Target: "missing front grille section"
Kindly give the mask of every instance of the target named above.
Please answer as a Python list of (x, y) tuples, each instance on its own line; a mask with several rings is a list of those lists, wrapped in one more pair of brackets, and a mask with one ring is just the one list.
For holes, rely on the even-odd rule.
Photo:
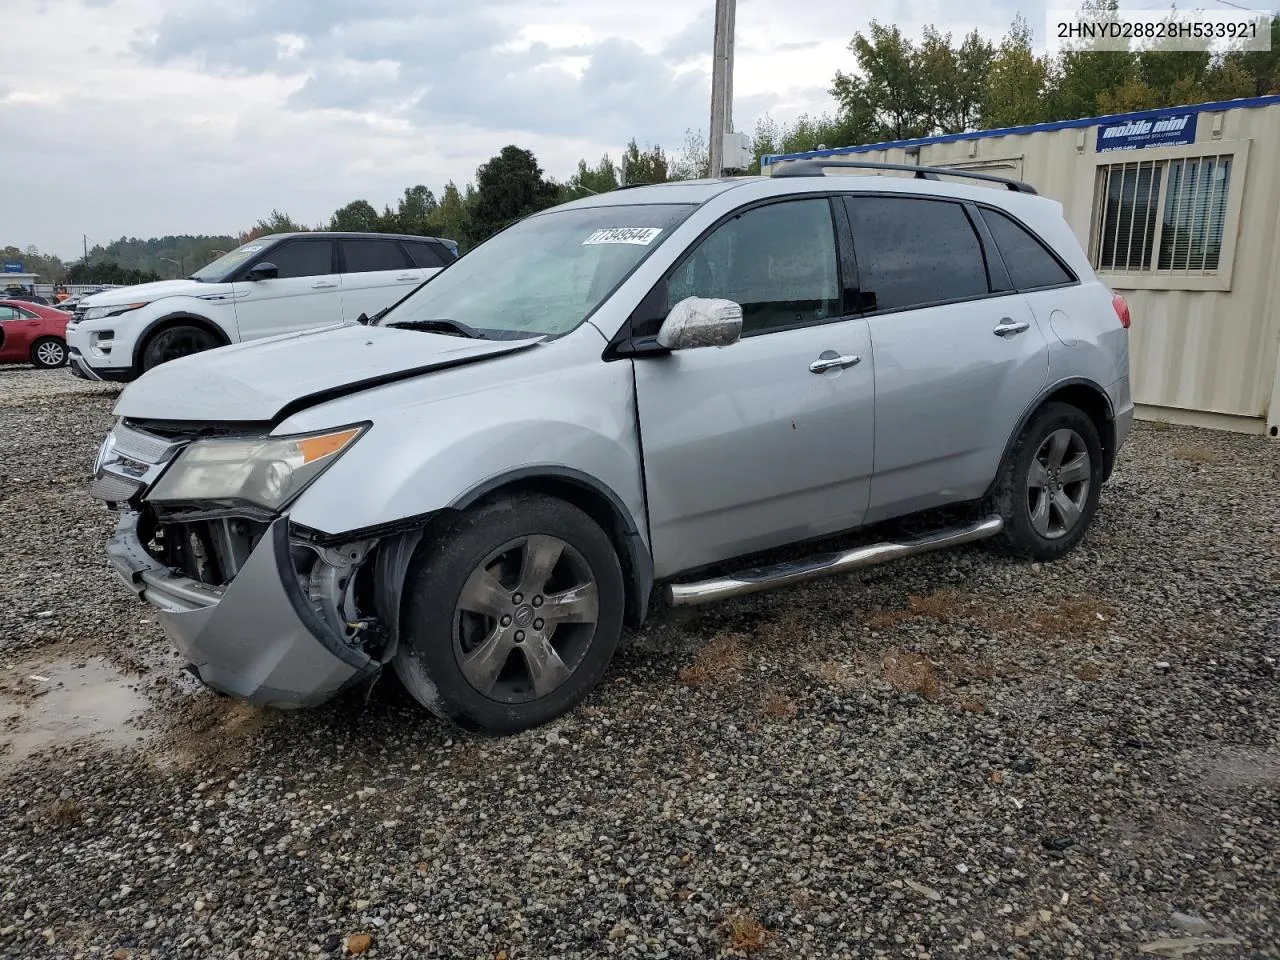
[(161, 523), (152, 521), (150, 535), (144, 540), (151, 555), (183, 576), (204, 584), (217, 587), (225, 586), (233, 580), (267, 531), (269, 524), (245, 518), (224, 518), (187, 522)]

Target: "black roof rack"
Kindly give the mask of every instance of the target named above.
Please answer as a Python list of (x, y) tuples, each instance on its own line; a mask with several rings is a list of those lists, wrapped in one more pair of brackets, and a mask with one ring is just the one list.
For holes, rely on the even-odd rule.
[(804, 177), (825, 176), (825, 168), (838, 168), (888, 170), (913, 173), (917, 179), (938, 180), (940, 176), (959, 177), (1003, 184), (1010, 190), (1033, 195), (1037, 194), (1035, 188), (1025, 182), (977, 172), (943, 168), (923, 167), (914, 165), (828, 158), (814, 158), (785, 161), (778, 166), (772, 177)]

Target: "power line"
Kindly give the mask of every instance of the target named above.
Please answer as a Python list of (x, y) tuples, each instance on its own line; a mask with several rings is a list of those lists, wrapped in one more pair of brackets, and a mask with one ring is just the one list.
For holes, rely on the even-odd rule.
[(1234, 0), (1217, 0), (1215, 1), (1247, 12), (1254, 12), (1252, 8), (1234, 2)]

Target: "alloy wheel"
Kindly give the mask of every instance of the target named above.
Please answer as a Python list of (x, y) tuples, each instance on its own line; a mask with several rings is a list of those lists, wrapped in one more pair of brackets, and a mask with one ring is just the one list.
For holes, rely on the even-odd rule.
[(67, 353), (66, 349), (61, 343), (54, 341), (47, 341), (38, 345), (36, 352), (37, 358), (42, 365), (53, 367), (61, 366), (66, 360)]
[(1031, 462), (1027, 478), (1027, 503), (1033, 529), (1047, 539), (1058, 539), (1068, 534), (1081, 521), (1088, 499), (1092, 475), (1092, 463), (1085, 441), (1076, 430), (1061, 428), (1050, 433), (1041, 444)]
[(531, 535), (513, 540), (496, 549), (471, 572), (460, 593), (453, 620), (453, 651), (466, 682), (480, 695), (506, 703), (525, 703), (545, 697), (560, 687), (577, 670), (591, 645), (600, 609), (596, 580), (584, 557), (569, 543), (549, 535)]

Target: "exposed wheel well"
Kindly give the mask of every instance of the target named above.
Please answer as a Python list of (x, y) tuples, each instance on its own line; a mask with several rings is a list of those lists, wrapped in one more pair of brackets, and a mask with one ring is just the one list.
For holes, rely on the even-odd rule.
[(206, 331), (218, 340), (220, 346), (230, 345), (231, 341), (220, 327), (203, 317), (185, 314), (166, 316), (157, 322), (140, 337), (135, 348), (133, 362), (134, 368), (140, 370), (143, 356), (147, 347), (156, 336), (165, 330), (178, 326), (194, 326)]
[(468, 507), (518, 492), (532, 492), (554, 497), (576, 506), (589, 516), (606, 532), (614, 546), (622, 567), (627, 594), (626, 598), (625, 621), (628, 626), (638, 627), (646, 617), (653, 585), (652, 565), (646, 549), (617, 505), (606, 495), (588, 484), (566, 476), (540, 474), (518, 478), (486, 491)]
[(1049, 402), (1062, 402), (1076, 407), (1090, 417), (1098, 431), (1104, 455), (1103, 476), (1104, 481), (1110, 477), (1115, 459), (1115, 425), (1109, 401), (1103, 393), (1096, 388), (1082, 383), (1074, 383), (1062, 387), (1045, 397), (1037, 407), (1037, 410)]
[(984, 501), (993, 495), (1018, 439), (1032, 418), (1047, 404), (1055, 402), (1066, 403), (1079, 409), (1090, 417), (1096, 427), (1103, 450), (1103, 481), (1109, 479), (1115, 462), (1115, 425), (1109, 401), (1100, 388), (1084, 381), (1064, 384), (1041, 397), (1034, 406), (1028, 409), (1006, 442), (1006, 448), (995, 476), (984, 497)]

